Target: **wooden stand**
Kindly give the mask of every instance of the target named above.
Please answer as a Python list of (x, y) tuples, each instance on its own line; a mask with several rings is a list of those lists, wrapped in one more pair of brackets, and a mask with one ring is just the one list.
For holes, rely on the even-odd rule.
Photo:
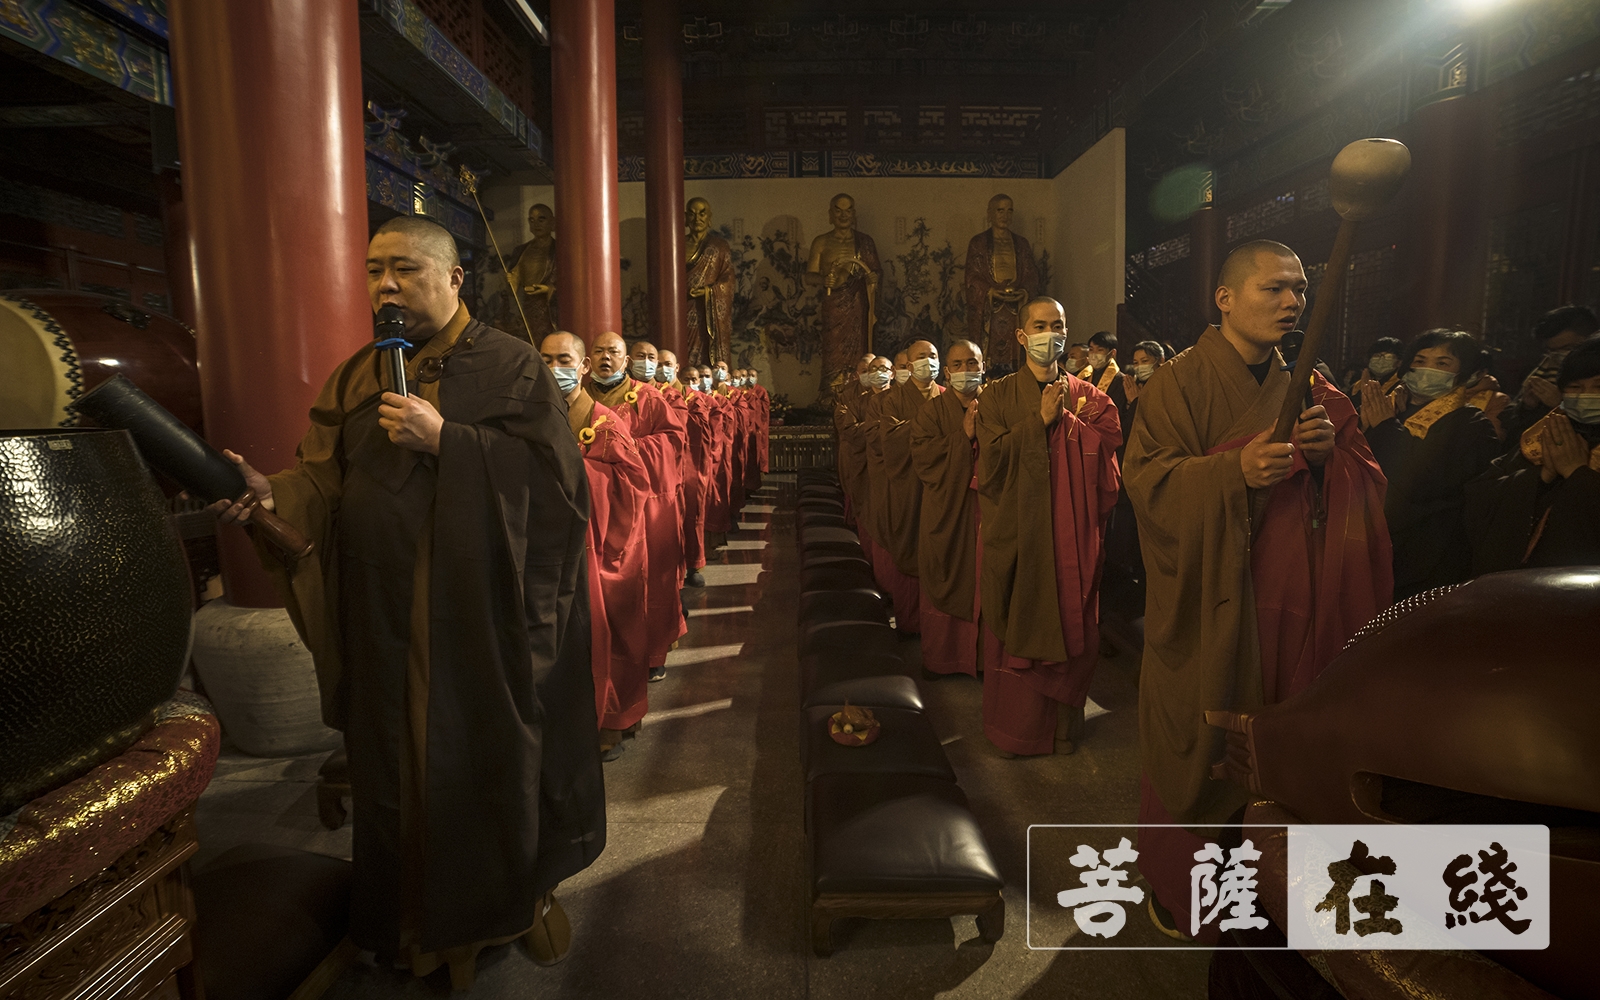
[(94, 877), (79, 884), (19, 922), (0, 929), (0, 1000), (145, 1000), (203, 1000), (203, 991), (193, 959), (194, 904), (188, 881), (187, 860), (198, 848), (192, 807), (181, 812)]
[(979, 933), (984, 942), (995, 943), (1003, 936), (1005, 919), (1004, 899), (999, 891), (974, 893), (883, 893), (863, 894), (821, 893), (814, 898), (811, 910), (812, 946), (818, 957), (829, 957), (832, 953), (831, 931), (833, 920), (845, 917), (863, 917), (877, 919), (912, 919), (948, 917), (965, 914), (976, 914)]

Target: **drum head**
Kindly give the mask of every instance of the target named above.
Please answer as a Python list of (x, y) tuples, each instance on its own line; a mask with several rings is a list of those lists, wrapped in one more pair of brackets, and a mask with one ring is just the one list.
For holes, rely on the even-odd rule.
[(69, 337), (48, 313), (20, 297), (0, 296), (0, 357), (6, 358), (10, 372), (0, 383), (0, 429), (46, 428), (72, 425), (74, 416), (65, 408), (75, 396), (80, 377), (75, 350)]

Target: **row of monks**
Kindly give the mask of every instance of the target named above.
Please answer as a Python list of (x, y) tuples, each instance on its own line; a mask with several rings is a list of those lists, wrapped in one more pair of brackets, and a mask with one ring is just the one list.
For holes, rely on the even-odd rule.
[(681, 367), (675, 354), (642, 340), (629, 347), (617, 333), (602, 333), (589, 345), (572, 333), (556, 332), (544, 337), (538, 348), (566, 400), (568, 423), (582, 451), (590, 488), (587, 558), (595, 698), (603, 760), (616, 759), (648, 710), (647, 683), (666, 679), (666, 657), (686, 630), (680, 588), (702, 585), (708, 542), (730, 532), (747, 494), (759, 488), (768, 464), (770, 398), (754, 370), (732, 369), (726, 364)]
[[(942, 360), (934, 344), (917, 341), (899, 358), (864, 356), (836, 408), (841, 479), (879, 584), (890, 592), (899, 630), (920, 633), (926, 672), (982, 675), (982, 731), (1004, 757), (1074, 752), (1100, 647), (1099, 595), (1107, 531), (1121, 495), (1131, 501), (1148, 576), (1140, 692), (1141, 824), (1221, 825), (1243, 803), (1236, 788), (1209, 779), (1223, 736), (1203, 721), (1205, 710), (1275, 703), (1305, 688), (1353, 632), (1391, 602), (1390, 545), (1382, 514), (1383, 477), (1346, 398), (1319, 376), (1289, 443), (1273, 443), (1269, 436), (1290, 379), (1275, 349), (1304, 310), (1306, 281), (1299, 260), (1285, 246), (1258, 242), (1237, 249), (1225, 266), (1216, 298), (1223, 323), (1206, 331), (1192, 349), (1135, 377), (1136, 401), (1117, 376), (1071, 365), (1063, 307), (1053, 299), (1036, 298), (1022, 305), (1014, 338), (1023, 365), (985, 385), (983, 350), (971, 340), (956, 340)], [(1200, 844), (1183, 828), (1141, 832), (1140, 869), (1154, 889), (1164, 929), (1187, 926), (1187, 871)]]

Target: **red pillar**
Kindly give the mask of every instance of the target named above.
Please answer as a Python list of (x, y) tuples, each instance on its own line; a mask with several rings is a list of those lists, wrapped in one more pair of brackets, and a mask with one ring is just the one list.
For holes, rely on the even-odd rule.
[(617, 195), (617, 134), (614, 0), (551, 0), (552, 106), (558, 265), (563, 326), (588, 341), (603, 332), (622, 332), (619, 217)]
[[(198, 353), (207, 436), (214, 444), (234, 450), (266, 473), (293, 465), (295, 448), (308, 426), (308, 408), (332, 369), (372, 335), (363, 264), (367, 233), (358, 14), (356, 3), (319, 0), (254, 0), (248, 3), (172, 0), (169, 17), (185, 204), (195, 257)], [(225, 529), (219, 537), (229, 601), (237, 605), (264, 607), (280, 604), (242, 532)]]
[(644, 5), (643, 34), (643, 66), (645, 90), (646, 194), (648, 283), (652, 335), (658, 339), (658, 345), (674, 352), (682, 364), (688, 356), (684, 219), (682, 86), (681, 79), (682, 24), (679, 0), (652, 0)]

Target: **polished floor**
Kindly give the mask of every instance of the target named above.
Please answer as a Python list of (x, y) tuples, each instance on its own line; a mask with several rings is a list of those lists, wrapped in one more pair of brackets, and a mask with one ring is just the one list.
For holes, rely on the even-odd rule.
[[(651, 686), (651, 713), (623, 756), (606, 766), (609, 844), (596, 864), (557, 890), (574, 925), (574, 945), (565, 963), (539, 968), (516, 944), (484, 952), (472, 995), (488, 997), (795, 998), (1204, 998), (1208, 952), (1198, 950), (1087, 952), (1030, 950), (1025, 943), (1026, 841), (1031, 823), (1132, 823), (1137, 809), (1137, 659), (1128, 652), (1101, 661), (1090, 696), (1098, 708), (1077, 755), (1003, 760), (981, 735), (981, 685), (964, 677), (923, 684), (929, 713), (1005, 877), (1008, 920), (1005, 937), (993, 947), (979, 940), (973, 919), (839, 922), (832, 958), (818, 959), (809, 949), (797, 725), (797, 667), (794, 636), (797, 570), (788, 477), (774, 476), (706, 571), (706, 588), (688, 590), (689, 632), (669, 661), (668, 680)], [(268, 760), (226, 753), (197, 811), (202, 845), (198, 864), (243, 840), (266, 841), (349, 858), (350, 828), (328, 832), (318, 823), (313, 786), (320, 757)], [(424, 981), (369, 964), (357, 964), (326, 995), (329, 999), (444, 996), (450, 987), (443, 971)], [(1119, 944), (1166, 944), (1135, 910)], [(901, 647), (916, 659), (915, 641)]]

